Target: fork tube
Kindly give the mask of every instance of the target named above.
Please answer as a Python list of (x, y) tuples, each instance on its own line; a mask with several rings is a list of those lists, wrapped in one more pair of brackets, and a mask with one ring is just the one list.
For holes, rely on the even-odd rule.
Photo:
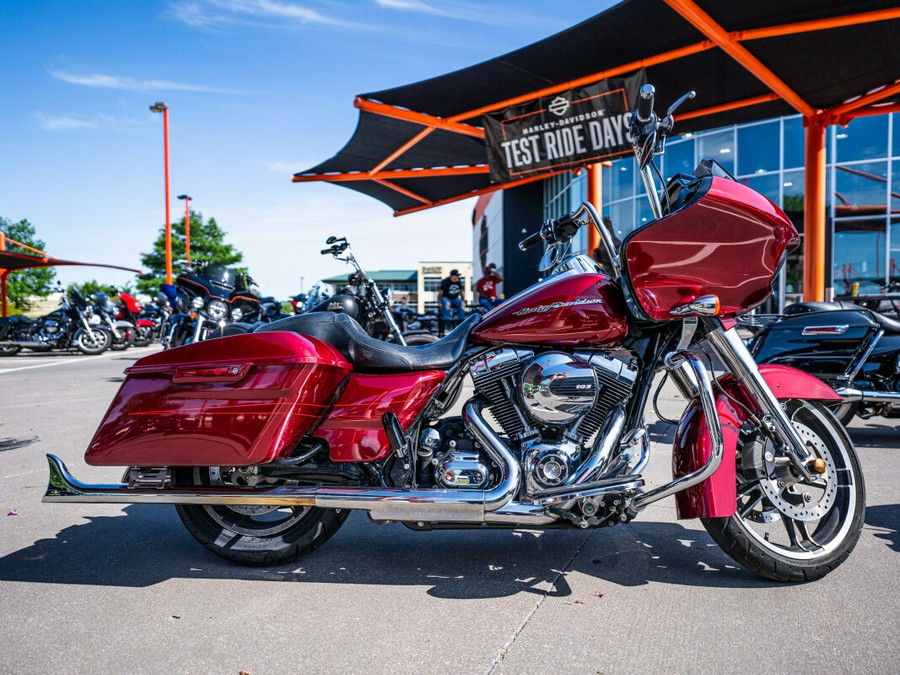
[(800, 437), (781, 405), (761, 375), (755, 361), (738, 334), (735, 328), (725, 329), (721, 325), (718, 329), (708, 332), (708, 341), (714, 352), (723, 363), (749, 392), (764, 414), (769, 419), (782, 440), (801, 462), (808, 460), (810, 453), (804, 442)]

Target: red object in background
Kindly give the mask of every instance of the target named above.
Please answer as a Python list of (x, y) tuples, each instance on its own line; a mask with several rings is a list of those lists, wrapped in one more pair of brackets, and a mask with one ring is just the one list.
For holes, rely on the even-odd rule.
[(604, 274), (579, 274), (552, 278), (515, 297), (488, 313), (472, 331), (471, 338), (475, 342), (498, 344), (594, 348), (619, 346), (627, 335), (629, 315), (619, 285)]
[[(735, 456), (740, 428), (750, 415), (742, 408), (733, 404), (730, 396), (754, 411), (756, 406), (740, 384), (729, 374), (718, 379), (722, 389), (716, 390), (716, 405), (723, 434), (724, 452), (720, 466), (710, 478), (675, 495), (678, 519), (730, 517), (736, 510)], [(711, 444), (707, 424), (699, 400), (695, 398), (690, 403), (677, 428), (673, 445), (673, 476), (679, 477), (696, 470), (706, 464), (711, 454)], [(790, 367), (771, 364), (759, 365), (760, 373), (778, 400), (794, 399), (840, 401), (841, 397), (830, 387), (814, 376)]]
[(86, 462), (93, 465), (184, 466), (241, 466), (269, 462), (293, 451), (301, 438), (317, 426), (352, 368), (333, 347), (313, 338), (285, 332), (269, 332), (240, 335), (197, 343), (147, 356), (133, 365), (88, 448)]
[(339, 399), (320, 426), (313, 435), (327, 441), (330, 448), (330, 460), (337, 462), (364, 462), (380, 460), (388, 456), (391, 450), (382, 422), (382, 415), (386, 412), (394, 412), (405, 431), (421, 413), (445, 377), (444, 371), (423, 371), (398, 374), (369, 374), (355, 373), (351, 375)]
[(120, 299), (127, 309), (129, 311), (134, 314), (139, 314), (142, 308), (141, 303), (128, 293), (120, 293)]
[(772, 282), (783, 253), (799, 243), (799, 235), (788, 217), (773, 203), (748, 187), (725, 178), (713, 177), (705, 179), (697, 197), (685, 207), (636, 231), (625, 240), (624, 253), (627, 280), (641, 309), (649, 318), (659, 321), (675, 318), (669, 311), (704, 295), (717, 295), (721, 306), (720, 314), (725, 315), (757, 306), (772, 293)]

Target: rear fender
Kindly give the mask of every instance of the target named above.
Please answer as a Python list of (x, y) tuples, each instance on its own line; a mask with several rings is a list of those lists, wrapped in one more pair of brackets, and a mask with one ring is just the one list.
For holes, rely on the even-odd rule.
[[(730, 374), (718, 378), (719, 387), (715, 393), (715, 400), (723, 435), (724, 455), (720, 466), (710, 478), (675, 495), (678, 518), (683, 519), (702, 517), (711, 518), (732, 516), (736, 508), (736, 494), (735, 457), (740, 429), (749, 416), (747, 411), (733, 400), (752, 410), (756, 407), (743, 387)], [(687, 474), (703, 466), (710, 457), (711, 443), (707, 425), (699, 400), (696, 396), (689, 404), (677, 427), (673, 447), (673, 473), (675, 477)], [(759, 366), (760, 373), (778, 400), (798, 399), (840, 402), (841, 398), (832, 388), (811, 375), (790, 367), (769, 364)]]

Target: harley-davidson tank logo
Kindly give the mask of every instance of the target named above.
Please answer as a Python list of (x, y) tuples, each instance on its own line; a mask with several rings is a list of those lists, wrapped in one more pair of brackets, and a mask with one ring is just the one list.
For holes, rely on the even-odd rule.
[(603, 300), (599, 298), (594, 299), (578, 299), (569, 301), (550, 303), (552, 304), (534, 306), (525, 308), (512, 313), (513, 316), (521, 316), (536, 313), (545, 312), (557, 309), (565, 308), (584, 305), (592, 305), (603, 304)]

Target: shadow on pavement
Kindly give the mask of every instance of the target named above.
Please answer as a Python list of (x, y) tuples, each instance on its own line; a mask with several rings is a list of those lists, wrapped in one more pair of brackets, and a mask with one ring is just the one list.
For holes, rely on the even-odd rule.
[(890, 504), (888, 505), (869, 506), (866, 508), (865, 519), (865, 524), (880, 529), (884, 531), (874, 533), (874, 536), (887, 542), (890, 548), (895, 551), (900, 552), (900, 537), (898, 531), (900, 528), (900, 504)]
[(131, 504), (118, 516), (88, 516), (87, 523), (66, 527), (57, 535), (0, 558), (0, 580), (102, 586), (146, 587), (175, 578), (222, 579), (348, 584), (422, 586), (430, 596), (451, 599), (493, 598), (528, 593), (565, 597), (572, 594), (565, 575), (575, 572), (597, 580), (599, 589), (612, 584), (631, 588), (653, 582), (702, 587), (757, 588), (774, 585), (737, 566), (705, 534), (674, 523), (643, 522), (588, 532), (568, 530), (525, 531), (498, 530), (413, 532), (400, 525), (374, 526), (361, 514), (354, 514), (339, 532), (321, 548), (292, 564), (273, 568), (242, 568), (215, 557), (190, 538), (173, 509)]
[(878, 448), (896, 447), (898, 434), (900, 431), (900, 420), (897, 420), (894, 424), (889, 421), (881, 422), (868, 422), (865, 427), (849, 427), (848, 432), (856, 447), (863, 448), (869, 447)]
[(0, 452), (22, 448), (34, 444), (40, 440), (38, 436), (33, 436), (16, 439), (14, 438), (0, 438)]

